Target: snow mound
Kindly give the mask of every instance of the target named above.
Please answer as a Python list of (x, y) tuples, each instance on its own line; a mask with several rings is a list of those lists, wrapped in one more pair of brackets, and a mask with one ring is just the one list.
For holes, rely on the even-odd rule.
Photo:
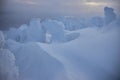
[(15, 62), (15, 58), (13, 54), (13, 52), (12, 54), (9, 50), (5, 49), (0, 49), (0, 80), (18, 80), (19, 79), (18, 75), (19, 76), (18, 68), (16, 67)]
[(64, 67), (61, 62), (58, 61), (58, 60), (51, 56), (46, 52), (42, 49), (41, 48), (39, 44), (37, 43), (28, 43), (23, 45), (22, 45), (15, 54), (17, 60), (16, 61), (17, 66), (19, 66), (19, 74), (20, 80), (41, 80), (39, 79), (44, 80), (68, 80), (66, 75), (65, 72)]
[[(120, 45), (118, 44), (119, 42), (118, 35), (120, 28), (118, 31), (118, 28), (113, 28), (109, 30), (105, 31), (104, 29), (98, 29), (100, 30), (93, 28), (86, 28), (80, 30), (81, 36), (77, 39), (68, 43), (57, 45), (59, 44), (49, 44), (51, 45), (43, 44), (41, 47), (50, 54), (56, 58), (63, 63), (68, 74), (70, 78), (70, 79), (77, 80), (117, 80), (118, 77), (119, 79), (119, 73), (120, 71), (118, 71), (119, 68), (119, 49)], [(118, 68), (116, 68), (117, 66)]]
[[(4, 35), (0, 30), (0, 80), (14, 80), (18, 79), (18, 70), (19, 68), (19, 80), (115, 80), (120, 77), (119, 76), (120, 70), (118, 70), (120, 66), (119, 56), (120, 52), (119, 48), (120, 46), (119, 42), (120, 26), (119, 21), (120, 23), (120, 18), (116, 18), (116, 14), (114, 13), (114, 9), (107, 7), (104, 8), (105, 17), (104, 18), (97, 16), (99, 17), (94, 17), (85, 19), (70, 17), (63, 17), (55, 19), (56, 20), (52, 19), (40, 20), (39, 18), (35, 18), (31, 20), (29, 25), (26, 24), (22, 25), (18, 28), (12, 28), (9, 30), (4, 32)], [(18, 68), (17, 70), (16, 67), (17, 64)], [(5, 34), (5, 39), (4, 37)]]
[(23, 44), (20, 43), (10, 39), (6, 41), (6, 48), (7, 48), (12, 52), (15, 54)]
[(80, 37), (80, 33), (74, 33), (76, 32), (72, 33), (66, 34), (66, 42), (68, 42), (79, 38)]

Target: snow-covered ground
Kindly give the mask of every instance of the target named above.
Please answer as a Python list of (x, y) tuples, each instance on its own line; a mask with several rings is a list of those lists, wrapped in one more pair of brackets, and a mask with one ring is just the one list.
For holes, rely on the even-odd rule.
[(112, 8), (105, 7), (105, 18), (99, 17), (94, 17), (90, 19), (86, 19), (66, 17), (60, 17), (53, 19), (48, 19), (40, 20), (39, 18), (35, 18), (31, 20), (29, 25), (25, 24), (21, 26), (18, 28), (11, 28), (7, 31), (0, 31), (0, 80), (119, 80), (120, 66), (120, 62), (119, 58), (120, 54), (120, 49), (119, 51), (120, 46), (119, 42), (120, 40), (119, 36), (120, 32), (119, 18), (115, 15)]

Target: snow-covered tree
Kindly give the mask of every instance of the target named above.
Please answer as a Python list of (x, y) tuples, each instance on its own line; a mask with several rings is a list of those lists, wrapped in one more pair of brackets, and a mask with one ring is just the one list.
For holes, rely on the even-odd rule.
[(22, 43), (26, 42), (27, 38), (27, 33), (28, 25), (24, 24), (22, 25), (18, 28), (18, 33), (20, 38), (19, 42), (23, 42)]
[(0, 32), (0, 48), (2, 48), (3, 47), (5, 42), (3, 33), (2, 32), (1, 30)]
[(41, 42), (45, 42), (45, 32), (40, 23), (40, 19), (36, 18), (34, 19), (32, 19), (30, 23), (29, 28), (27, 30), (27, 41)]
[(15, 58), (13, 54), (14, 53), (11, 53), (8, 49), (4, 49), (3, 47), (5, 42), (3, 33), (0, 31), (0, 80), (18, 80), (18, 74), (19, 76), (18, 71), (18, 70), (15, 64)]
[(64, 26), (65, 25), (61, 22), (54, 20), (46, 20), (42, 22), (42, 25), (46, 30), (48, 32), (51, 34), (52, 38), (51, 37), (52, 42), (64, 42), (65, 40)]
[(105, 19), (105, 23), (106, 25), (110, 23), (116, 19), (116, 15), (113, 8), (105, 7), (104, 10)]
[(65, 17), (59, 17), (55, 19), (62, 22), (63, 22), (65, 26), (65, 30), (72, 31), (74, 31), (82, 28), (87, 26), (88, 24), (87, 25), (85, 19), (81, 18), (73, 17), (67, 16), (63, 16)]
[(6, 35), (6, 39), (11, 39), (19, 42), (20, 41), (19, 30), (20, 29), (15, 28), (11, 28), (5, 33)]
[(91, 20), (92, 27), (93, 26), (98, 27), (102, 27), (104, 24), (104, 22), (102, 18), (97, 16), (95, 18), (94, 16)]
[(5, 49), (0, 49), (0, 80), (18, 80), (18, 78), (19, 72), (18, 74), (18, 69), (15, 64), (15, 58), (13, 54), (13, 52), (12, 54), (9, 50)]

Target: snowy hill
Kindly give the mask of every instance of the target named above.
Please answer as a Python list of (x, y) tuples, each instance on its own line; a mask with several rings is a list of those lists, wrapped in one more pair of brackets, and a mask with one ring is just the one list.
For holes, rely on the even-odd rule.
[(62, 17), (54, 19), (48, 19), (42, 20), (38, 18), (36, 18), (32, 19), (28, 25), (26, 24), (23, 25), (18, 28), (11, 28), (7, 31), (0, 31), (0, 80), (119, 80), (120, 66), (119, 62), (120, 64), (119, 58), (120, 52), (119, 48), (120, 46), (119, 41), (120, 27), (119, 22), (119, 18), (116, 18), (116, 14), (114, 12), (112, 8), (105, 7), (104, 11), (105, 13), (105, 18), (99, 17), (93, 17), (90, 19), (86, 19), (66, 17)]

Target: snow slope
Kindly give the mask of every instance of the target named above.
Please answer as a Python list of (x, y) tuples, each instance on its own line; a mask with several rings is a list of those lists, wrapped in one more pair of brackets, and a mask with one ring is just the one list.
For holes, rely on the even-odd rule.
[[(66, 17), (55, 19), (57, 20), (51, 19), (41, 20), (38, 18), (32, 19), (29, 25), (24, 24), (18, 28), (12, 28), (9, 30), (4, 32), (0, 31), (0, 80), (119, 80), (120, 66), (120, 59), (119, 61), (120, 52), (119, 48), (120, 46), (119, 42), (120, 40), (119, 36), (120, 32), (119, 18), (116, 19), (116, 16), (113, 9), (111, 8), (105, 7), (108, 8), (104, 10), (105, 14), (105, 18), (97, 17), (92, 17), (94, 18), (84, 20), (80, 18), (66, 18)], [(107, 25), (106, 21), (108, 21)]]
[(109, 26), (111, 27), (101, 28), (84, 28), (74, 32), (76, 32), (80, 34), (80, 37), (72, 41), (64, 43), (53, 43), (49, 44), (45, 43), (35, 42), (22, 43), (16, 42), (12, 40), (8, 40), (7, 42), (8, 46), (7, 46), (9, 50), (13, 52), (16, 57), (16, 63), (18, 67), (19, 65), (20, 75), (20, 80), (37, 80), (41, 79), (46, 80), (91, 80), (115, 80), (117, 79), (119, 75), (119, 70), (118, 72), (119, 66), (119, 49), (120, 45), (118, 44), (119, 42), (119, 32), (120, 28), (118, 27), (113, 27)]
[(118, 31), (120, 30), (119, 28), (115, 29), (112, 29), (108, 31), (99, 30), (92, 28), (87, 28), (79, 31), (81, 35), (79, 38), (71, 42), (63, 44), (58, 45), (56, 44), (49, 44), (51, 45), (42, 44), (42, 48), (56, 58), (60, 61), (62, 62), (65, 67), (70, 78), (74, 80), (116, 80), (116, 76), (117, 78), (119, 76), (118, 72), (119, 66), (118, 68), (119, 62), (119, 49), (120, 45), (117, 43), (119, 43), (119, 39), (118, 38), (119, 33)]

